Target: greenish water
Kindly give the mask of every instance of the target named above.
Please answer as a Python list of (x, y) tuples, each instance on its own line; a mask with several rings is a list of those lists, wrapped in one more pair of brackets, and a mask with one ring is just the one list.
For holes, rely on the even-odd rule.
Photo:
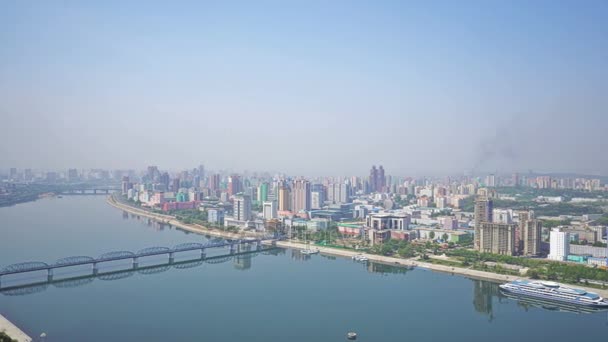
[[(587, 341), (602, 341), (608, 332), (608, 313), (582, 314), (549, 310), (520, 303), (500, 295), (496, 284), (423, 270), (406, 270), (385, 265), (356, 263), (349, 259), (333, 258), (316, 255), (305, 258), (293, 250), (276, 250), (271, 253), (262, 253), (230, 259), (218, 264), (203, 263), (187, 269), (170, 268), (152, 269), (163, 273), (141, 274), (146, 272), (122, 273), (118, 276), (83, 280), (81, 286), (69, 287), (50, 285), (38, 292), (26, 295), (0, 294), (0, 312), (33, 337), (47, 332), (47, 341), (300, 341), (343, 341), (347, 331), (358, 331), (360, 341), (525, 341), (540, 340), (569, 342), (583, 338)], [(105, 203), (103, 196), (64, 196), (0, 209), (0, 267), (17, 262), (36, 260), (50, 262), (63, 257), (75, 255), (97, 256), (108, 251), (121, 250), (135, 251), (152, 246), (172, 246), (179, 243), (204, 241), (204, 237), (165, 227), (127, 215)], [(66, 275), (63, 271), (55, 273), (56, 279)], [(78, 270), (82, 275), (88, 270)]]

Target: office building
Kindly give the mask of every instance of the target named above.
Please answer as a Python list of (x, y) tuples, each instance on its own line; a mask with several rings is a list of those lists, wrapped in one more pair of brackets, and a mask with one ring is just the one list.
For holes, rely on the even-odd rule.
[(367, 215), (366, 220), (366, 225), (368, 228), (380, 230), (389, 229), (401, 230), (405, 230), (409, 229), (409, 225), (411, 221), (411, 216), (407, 214), (403, 213), (376, 213)]
[(569, 253), (569, 233), (562, 231), (558, 228), (553, 228), (550, 233), (550, 252), (548, 256), (548, 259), (560, 261), (565, 261)]

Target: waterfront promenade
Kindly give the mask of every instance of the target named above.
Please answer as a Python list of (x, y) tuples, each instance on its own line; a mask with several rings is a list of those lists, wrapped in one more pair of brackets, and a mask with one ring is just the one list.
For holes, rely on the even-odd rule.
[(10, 321), (0, 314), (0, 332), (2, 331), (6, 333), (10, 337), (18, 342), (30, 342), (33, 340)]
[[(371, 261), (397, 266), (409, 267), (414, 266), (420, 268), (446, 273), (462, 275), (468, 277), (499, 282), (508, 282), (517, 279), (526, 279), (526, 277), (520, 276), (514, 276), (470, 269), (466, 268), (449, 266), (423, 262), (412, 259), (407, 259), (362, 253)], [(109, 195), (108, 203), (117, 208), (133, 214), (142, 216), (161, 221), (191, 232), (202, 234), (233, 239), (242, 238), (243, 235), (220, 231), (210, 229), (200, 225), (188, 224), (181, 223), (172, 216), (154, 213), (146, 210), (132, 207), (115, 201), (113, 197)], [(337, 248), (316, 246), (322, 254), (351, 258), (356, 255), (363, 254), (357, 251)], [(267, 242), (268, 243), (274, 243), (277, 247), (299, 249), (307, 249), (311, 247), (307, 244), (290, 241)], [(608, 290), (604, 290), (576, 285), (577, 288), (582, 288), (588, 291), (597, 293), (603, 297), (608, 299)]]

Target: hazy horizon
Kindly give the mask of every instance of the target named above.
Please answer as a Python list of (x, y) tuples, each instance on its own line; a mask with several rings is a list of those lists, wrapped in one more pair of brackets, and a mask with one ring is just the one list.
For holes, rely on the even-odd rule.
[(104, 3), (7, 1), (0, 4), (0, 117), (2, 130), (0, 168), (88, 168), (141, 169), (153, 164), (162, 169), (189, 169), (203, 163), (208, 169), (277, 170), (294, 175), (366, 175), (371, 165), (382, 165), (391, 175), (456, 174), (469, 170), (506, 172), (527, 170), (608, 175), (605, 135), (608, 119), (608, 1), (566, 2), (440, 2), (360, 1), (250, 2)]

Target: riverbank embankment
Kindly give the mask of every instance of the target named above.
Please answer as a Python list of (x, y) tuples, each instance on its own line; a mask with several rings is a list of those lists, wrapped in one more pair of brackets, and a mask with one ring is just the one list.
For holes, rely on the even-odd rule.
[(10, 321), (0, 314), (0, 332), (4, 332), (10, 337), (18, 342), (31, 342), (33, 338), (31, 338)]
[[(449, 266), (424, 262), (412, 259), (406, 259), (363, 253), (363, 255), (371, 261), (397, 266), (408, 267), (415, 267), (440, 272), (503, 283), (518, 279), (525, 279), (525, 277), (500, 274), (466, 268)], [(154, 213), (146, 210), (132, 207), (118, 202), (111, 196), (108, 196), (108, 203), (117, 208), (136, 215), (139, 215), (161, 221), (191, 232), (207, 235), (232, 239), (244, 237), (243, 235), (220, 231), (210, 229), (200, 225), (188, 224), (181, 223), (172, 216)], [(351, 258), (362, 253), (356, 251), (329, 247), (315, 246), (314, 247), (319, 249), (319, 253), (330, 255)], [(290, 241), (278, 241), (274, 242), (266, 241), (266, 244), (274, 243), (277, 247), (297, 249), (307, 249), (311, 247), (307, 244)], [(581, 286), (576, 287), (600, 294), (603, 298), (608, 298), (608, 290), (599, 289)]]

